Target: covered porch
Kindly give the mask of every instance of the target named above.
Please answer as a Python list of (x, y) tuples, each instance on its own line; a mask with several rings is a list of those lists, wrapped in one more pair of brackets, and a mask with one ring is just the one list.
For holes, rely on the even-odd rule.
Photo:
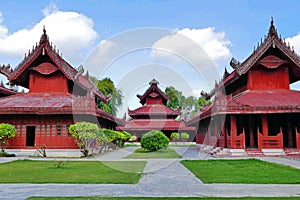
[[(275, 148), (279, 149), (286, 148), (293, 148), (300, 149), (300, 114), (283, 113), (281, 114), (254, 114), (226, 115), (221, 129), (219, 129), (218, 138), (216, 146), (227, 148), (238, 149), (264, 149)], [(212, 120), (210, 126), (214, 127), (216, 128), (210, 128), (218, 131), (217, 123)]]

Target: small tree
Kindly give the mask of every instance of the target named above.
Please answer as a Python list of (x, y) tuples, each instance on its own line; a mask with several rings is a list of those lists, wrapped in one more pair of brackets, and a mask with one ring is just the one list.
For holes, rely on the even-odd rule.
[(180, 137), (180, 134), (177, 132), (173, 132), (171, 135), (172, 141), (174, 141), (176, 143)]
[(89, 154), (90, 148), (91, 146), (95, 141), (97, 137), (97, 133), (99, 132), (99, 129), (97, 125), (92, 123), (86, 122), (79, 122), (74, 124), (69, 127), (69, 131), (79, 147), (81, 148), (81, 151), (84, 155), (86, 158)]
[(183, 142), (186, 142), (189, 138), (189, 134), (185, 132), (182, 132), (181, 134), (181, 138)]
[(170, 141), (169, 138), (164, 135), (163, 132), (157, 130), (153, 130), (148, 132), (141, 138), (141, 147), (147, 150), (153, 152), (151, 151), (156, 151), (167, 147)]
[(4, 147), (8, 144), (8, 140), (11, 138), (15, 137), (16, 133), (16, 130), (14, 126), (10, 124), (2, 123), (0, 125), (0, 139), (1, 151), (4, 152)]

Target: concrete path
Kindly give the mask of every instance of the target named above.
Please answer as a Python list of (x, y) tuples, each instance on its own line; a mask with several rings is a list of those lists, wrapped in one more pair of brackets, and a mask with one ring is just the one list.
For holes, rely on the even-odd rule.
[[(263, 185), (257, 184), (204, 184), (182, 165), (180, 164), (180, 160), (189, 159), (211, 159), (209, 155), (203, 153), (199, 153), (195, 148), (176, 147), (175, 150), (184, 156), (180, 159), (147, 159), (147, 163), (143, 175), (138, 184), (0, 184), (0, 199), (24, 199), (31, 196), (161, 196), (159, 197), (167, 196), (171, 197), (178, 196), (184, 197), (189, 196), (205, 196), (228, 197), (259, 196), (257, 197), (274, 196), (300, 196), (300, 185), (275, 185), (267, 184)], [(96, 157), (95, 160), (120, 160), (132, 152), (136, 147), (121, 149), (102, 156)]]
[[(281, 157), (259, 157), (258, 159), (269, 162), (271, 162), (279, 164), (287, 165), (295, 168), (300, 169), (300, 161), (298, 160), (289, 159)], [(300, 179), (300, 174), (299, 176), (299, 181)]]

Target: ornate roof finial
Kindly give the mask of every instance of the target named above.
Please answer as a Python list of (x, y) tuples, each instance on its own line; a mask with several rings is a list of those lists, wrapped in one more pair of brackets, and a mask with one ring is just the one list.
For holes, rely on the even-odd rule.
[(271, 16), (271, 26), (274, 26), (274, 23), (273, 16)]
[(155, 79), (153, 78), (149, 83), (149, 85), (151, 85), (155, 84), (156, 85), (160, 83)]
[(225, 68), (223, 76), (223, 79), (227, 78), (229, 75), (228, 71), (227, 70), (226, 65)]
[(46, 35), (46, 32), (45, 25), (43, 25), (43, 34)]
[(44, 26), (43, 24), (43, 34), (40, 39), (40, 43), (46, 42), (48, 39), (48, 38), (46, 34), (45, 24)]
[(269, 30), (268, 36), (277, 35), (277, 31), (274, 25), (274, 21), (272, 16), (271, 19), (271, 24)]

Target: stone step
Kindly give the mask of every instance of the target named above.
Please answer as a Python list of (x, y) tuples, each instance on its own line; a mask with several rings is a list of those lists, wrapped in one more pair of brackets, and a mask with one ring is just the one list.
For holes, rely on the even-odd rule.
[(284, 150), (282, 149), (262, 149), (263, 154), (266, 156), (279, 156), (286, 155)]

